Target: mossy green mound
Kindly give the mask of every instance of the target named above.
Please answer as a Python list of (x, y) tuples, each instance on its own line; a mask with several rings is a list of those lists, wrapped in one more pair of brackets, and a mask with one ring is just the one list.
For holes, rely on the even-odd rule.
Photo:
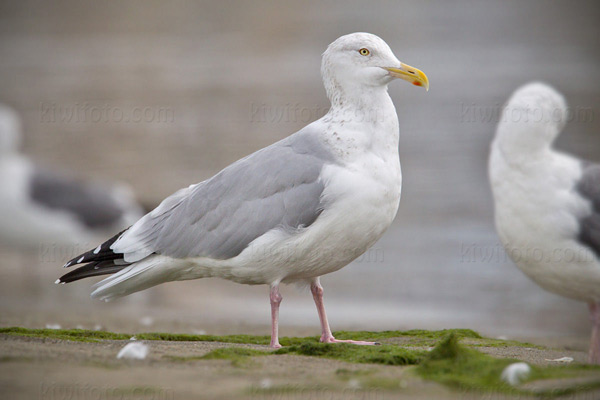
[[(429, 331), (421, 330), (397, 331), (384, 331), (380, 332), (358, 331), (353, 332), (345, 331), (334, 332), (335, 336), (340, 339), (363, 340), (379, 341), (399, 337), (408, 337), (415, 340), (415, 343), (426, 345), (428, 343), (435, 344), (439, 339), (453, 332), (457, 337), (480, 339), (481, 335), (469, 329), (452, 329), (450, 330)], [(93, 342), (100, 340), (127, 340), (134, 335), (126, 333), (118, 333), (78, 329), (33, 329), (18, 327), (0, 328), (0, 334), (78, 341)], [(134, 336), (139, 340), (189, 341), (217, 342), (262, 345), (269, 345), (271, 336), (263, 335), (202, 335), (167, 333), (139, 333)], [(312, 336), (308, 337), (280, 337), (280, 343), (284, 346), (300, 345), (308, 342), (319, 343), (319, 336)]]
[(472, 391), (481, 392), (542, 396), (548, 398), (600, 387), (600, 376), (594, 381), (589, 382), (582, 386), (575, 385), (557, 390), (532, 390), (524, 389), (525, 383), (545, 379), (570, 378), (580, 377), (587, 371), (600, 371), (600, 367), (576, 364), (572, 365), (545, 367), (530, 365), (531, 373), (521, 384), (514, 387), (500, 379), (503, 371), (508, 365), (520, 361), (513, 359), (499, 359), (462, 345), (456, 335), (450, 334), (439, 343), (423, 360), (416, 369), (417, 373), (425, 379), (433, 380), (466, 392)]
[(335, 344), (329, 344), (314, 342), (305, 342), (300, 345), (294, 345), (277, 350), (275, 354), (294, 354), (308, 356), (314, 356), (340, 360), (348, 362), (359, 363), (393, 365), (417, 365), (424, 357), (426, 352), (422, 350), (413, 350), (397, 346), (390, 345), (370, 346), (359, 346), (341, 343)]
[[(500, 377), (505, 367), (518, 360), (496, 358), (474, 350), (479, 347), (520, 346), (544, 349), (540, 346), (480, 337), (479, 333), (466, 329), (436, 331), (414, 330), (409, 331), (357, 332), (344, 331), (336, 332), (336, 337), (340, 339), (365, 340), (382, 342), (381, 346), (359, 346), (341, 343), (335, 344), (321, 344), (316, 336), (299, 338), (295, 337), (282, 337), (279, 342), (285, 347), (276, 350), (236, 347), (219, 348), (201, 356), (167, 356), (163, 358), (175, 362), (192, 362), (200, 360), (230, 360), (233, 366), (253, 365), (253, 358), (260, 356), (276, 357), (285, 354), (333, 359), (351, 363), (399, 366), (414, 366), (413, 371), (420, 376), (466, 392), (468, 391), (542, 396), (547, 398), (579, 392), (600, 387), (600, 367), (576, 364), (550, 367), (531, 366), (531, 373), (520, 386), (513, 387), (502, 381)], [(74, 329), (70, 330), (56, 329), (30, 329), (18, 327), (0, 328), (0, 334), (19, 336), (83, 342), (99, 342), (103, 340), (129, 340), (132, 334)], [(144, 333), (135, 335), (138, 340), (183, 341), (196, 341), (259, 345), (269, 345), (270, 336), (240, 335), (228, 335), (224, 336), (159, 333)], [(530, 389), (529, 384), (549, 380), (579, 378), (583, 376), (588, 377), (585, 384), (566, 384), (557, 389)], [(396, 388), (397, 383), (388, 377), (383, 378), (370, 373), (359, 379), (364, 387)]]
[(108, 332), (77, 329), (33, 329), (18, 327), (9, 327), (7, 328), (0, 328), (0, 334), (5, 334), (17, 336), (42, 338), (86, 342), (96, 342), (100, 340), (127, 340), (133, 335)]

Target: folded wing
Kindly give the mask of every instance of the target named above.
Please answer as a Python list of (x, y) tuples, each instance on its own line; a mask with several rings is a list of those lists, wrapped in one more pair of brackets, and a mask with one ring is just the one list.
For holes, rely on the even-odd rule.
[(577, 188), (580, 194), (591, 202), (592, 206), (592, 213), (581, 221), (581, 226), (579, 238), (581, 242), (588, 246), (600, 257), (600, 165), (589, 163), (583, 165), (584, 171), (582, 178), (579, 183)]
[(154, 254), (158, 254), (176, 258), (207, 257), (215, 259), (227, 259), (237, 256), (254, 240), (275, 228), (292, 231), (311, 225), (318, 217), (326, 205), (322, 201), (324, 183), (320, 177), (324, 165), (333, 162), (333, 158), (316, 136), (302, 131), (230, 165), (212, 178), (179, 191), (166, 199), (154, 210), (147, 214), (131, 227), (95, 249), (74, 258), (66, 266), (78, 264), (96, 263), (95, 267), (80, 267), (81, 275), (70, 273), (69, 282), (89, 276), (112, 273)]

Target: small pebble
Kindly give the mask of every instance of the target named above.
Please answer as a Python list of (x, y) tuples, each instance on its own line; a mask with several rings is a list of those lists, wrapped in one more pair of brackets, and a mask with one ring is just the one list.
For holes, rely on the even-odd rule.
[(359, 381), (355, 379), (350, 379), (348, 382), (348, 387), (351, 389), (360, 389), (361, 387), (361, 385)]
[(129, 343), (122, 348), (119, 352), (117, 356), (118, 359), (125, 359), (142, 360), (146, 358), (149, 352), (148, 346), (143, 343), (135, 341), (135, 342)]
[(570, 363), (574, 361), (575, 360), (571, 357), (566, 357), (568, 356), (560, 358), (554, 359), (546, 359), (544, 360), (550, 362), (565, 363)]
[(272, 380), (268, 378), (265, 378), (260, 381), (260, 388), (264, 389), (268, 389), (272, 387), (273, 385)]
[(529, 365), (523, 362), (519, 362), (508, 365), (503, 371), (501, 375), (501, 379), (506, 382), (512, 386), (518, 385), (521, 381), (525, 379), (529, 376), (531, 369)]

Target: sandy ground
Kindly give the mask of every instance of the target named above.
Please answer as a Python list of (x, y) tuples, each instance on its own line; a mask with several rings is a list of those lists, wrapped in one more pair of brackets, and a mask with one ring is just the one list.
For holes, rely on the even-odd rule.
[[(311, 399), (316, 398), (339, 399), (479, 399), (483, 395), (452, 390), (438, 384), (422, 380), (407, 367), (355, 364), (333, 360), (291, 355), (281, 355), (274, 357), (254, 357), (249, 362), (237, 365), (228, 360), (211, 360), (177, 361), (173, 357), (201, 356), (217, 348), (236, 346), (267, 350), (266, 346), (242, 345), (208, 342), (170, 342), (154, 341), (146, 342), (150, 347), (149, 356), (143, 361), (119, 360), (115, 356), (127, 341), (103, 341), (99, 343), (86, 343), (0, 335), (0, 394), (10, 394), (10, 399), (105, 399), (124, 398), (157, 399), (194, 399), (198, 398), (231, 399), (261, 398), (268, 399)], [(548, 360), (569, 356), (577, 362), (585, 362), (586, 352), (561, 348), (561, 343), (555, 343), (555, 349), (549, 350), (519, 347), (495, 348), (491, 347), (478, 349), (497, 357), (517, 358), (532, 364), (552, 364)], [(545, 381), (536, 387), (560, 387), (573, 382)], [(363, 385), (360, 377), (367, 377), (369, 382), (378, 379), (386, 382), (383, 388), (370, 384)], [(600, 395), (600, 391), (596, 393), (587, 392), (570, 398), (593, 399)], [(578, 378), (582, 384), (591, 378), (598, 378), (597, 374)], [(352, 374), (350, 378), (339, 370), (365, 372)], [(401, 343), (403, 338), (392, 338), (389, 343)], [(506, 396), (493, 394), (493, 398), (502, 399)]]

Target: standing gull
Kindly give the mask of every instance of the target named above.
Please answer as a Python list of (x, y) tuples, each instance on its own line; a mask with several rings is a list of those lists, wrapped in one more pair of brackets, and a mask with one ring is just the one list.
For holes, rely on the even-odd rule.
[(16, 112), (5, 106), (0, 106), (0, 238), (4, 241), (24, 247), (31, 247), (49, 244), (87, 246), (117, 229), (122, 229), (132, 224), (143, 215), (142, 209), (134, 199), (130, 188), (120, 183), (103, 183), (79, 180), (67, 173), (36, 164), (18, 151), (21, 137), (21, 121)]
[(323, 54), (321, 72), (331, 107), (327, 114), (289, 137), (237, 161), (206, 181), (179, 190), (129, 228), (94, 249), (75, 258), (64, 265), (87, 264), (59, 278), (56, 283), (66, 283), (91, 276), (115, 273), (96, 284), (91, 297), (108, 300), (170, 281), (217, 277), (245, 284), (269, 284), (272, 321), (271, 346), (278, 349), (278, 314), (282, 297), (279, 291), (280, 283), (306, 283), (310, 285), (322, 327), (321, 341), (326, 343), (343, 342), (368, 345), (372, 342), (338, 340), (333, 337), (326, 316), (319, 277), (340, 269), (362, 254), (382, 236), (396, 215), (401, 194), (401, 174), (398, 151), (399, 127), (395, 109), (386, 87), (396, 77), (428, 89), (428, 78), (420, 71), (400, 62), (381, 38), (367, 33), (355, 33), (341, 37), (332, 43)]
[(568, 114), (566, 103), (562, 96), (549, 86), (539, 83), (531, 83), (517, 90), (513, 95), (505, 108), (492, 145), (489, 166), (490, 177), (495, 203), (495, 216), (497, 229), (501, 240), (509, 255), (521, 270), (543, 288), (560, 295), (588, 303), (593, 327), (589, 357), (591, 363), (600, 364), (600, 165), (582, 161), (553, 149), (552, 144), (565, 126)]

